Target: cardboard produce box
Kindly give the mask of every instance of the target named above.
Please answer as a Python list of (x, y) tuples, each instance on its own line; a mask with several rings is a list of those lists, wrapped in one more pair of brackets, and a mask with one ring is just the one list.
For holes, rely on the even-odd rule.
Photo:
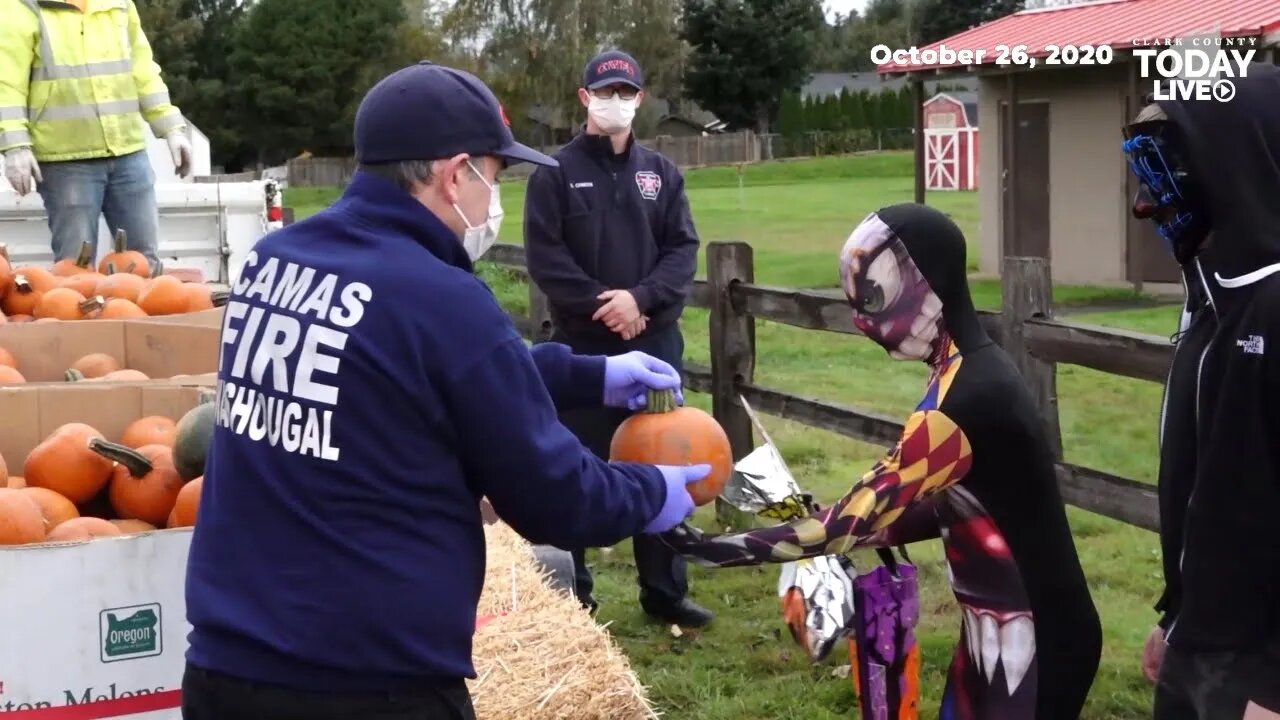
[[(185, 613), (184, 582), (191, 531), (190, 527), (74, 543), (0, 547), (0, 574), (5, 590), (0, 597), (0, 715), (17, 720), (68, 720), (98, 718), (130, 718), (134, 720), (179, 720), (186, 639), (190, 629)], [(75, 385), (0, 388), (0, 450), (14, 475), (20, 474), (28, 452), (59, 425), (68, 422), (88, 422), (110, 440), (117, 440), (128, 423), (146, 415), (166, 415), (176, 420), (199, 402), (201, 390), (190, 387), (133, 385)]]
[(129, 322), (165, 324), (180, 324), (221, 328), (223, 322), (225, 307), (217, 307), (212, 309), (193, 312), (169, 315), (159, 315), (136, 319)]
[(169, 379), (175, 376), (199, 376), (217, 372), (220, 353), (220, 330), (219, 326), (110, 320), (62, 323), (16, 323), (0, 325), (0, 346), (14, 355), (18, 370), (29, 383), (66, 382), (65, 374), (75, 361), (89, 353), (103, 353), (114, 357), (123, 367), (140, 371), (153, 380)]

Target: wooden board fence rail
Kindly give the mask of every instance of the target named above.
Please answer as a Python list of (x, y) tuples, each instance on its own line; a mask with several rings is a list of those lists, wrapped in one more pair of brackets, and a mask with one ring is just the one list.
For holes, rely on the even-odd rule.
[[(751, 247), (745, 243), (708, 243), (708, 281), (695, 281), (689, 305), (711, 309), (711, 367), (686, 363), (683, 375), (687, 389), (712, 394), (714, 413), (730, 436), (736, 459), (754, 448), (750, 424), (736, 396), (740, 395), (762, 412), (880, 446), (890, 446), (898, 440), (903, 426), (892, 418), (759, 385), (754, 383), (755, 347), (754, 319), (764, 319), (808, 329), (859, 335), (844, 297), (837, 291), (805, 290), (754, 285)], [(1049, 285), (1039, 258), (1008, 258), (1005, 294), (1018, 294), (1018, 302), (1006, 303), (1016, 315), (982, 311), (982, 322), (996, 341), (1027, 354), (1020, 368), (1029, 381), (1046, 383), (1036, 395), (1048, 427), (1056, 434), (1057, 418), (1056, 390), (1044, 373), (1056, 363), (1070, 363), (1126, 377), (1162, 382), (1172, 355), (1168, 339), (1057, 321), (1047, 317)], [(1155, 486), (1061, 461), (1055, 467), (1064, 502), (1147, 530), (1158, 531), (1159, 517)], [(530, 282), (531, 317), (511, 316), (525, 338), (549, 337), (550, 325), (545, 298)], [(526, 274), (524, 247), (496, 243), (483, 260)], [(732, 525), (744, 521), (720, 505), (721, 516)], [(1014, 316), (1024, 317), (1016, 326), (1006, 322)]]

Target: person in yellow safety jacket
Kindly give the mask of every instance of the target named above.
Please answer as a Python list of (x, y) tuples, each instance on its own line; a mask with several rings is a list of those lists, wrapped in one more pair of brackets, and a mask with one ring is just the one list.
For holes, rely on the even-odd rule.
[(178, 108), (173, 105), (132, 0), (0, 0), (0, 144), (7, 180), (21, 196), (37, 189), (46, 209), (56, 259), (75, 258), (85, 240), (93, 244), (96, 255), (99, 217), (104, 216), (111, 230), (124, 229), (129, 249), (138, 250), (156, 267), (158, 214), (154, 191), (155, 176), (146, 153), (145, 121), (157, 137), (166, 139), (178, 174), (185, 177), (191, 172), (191, 145), (185, 133), (186, 123)]

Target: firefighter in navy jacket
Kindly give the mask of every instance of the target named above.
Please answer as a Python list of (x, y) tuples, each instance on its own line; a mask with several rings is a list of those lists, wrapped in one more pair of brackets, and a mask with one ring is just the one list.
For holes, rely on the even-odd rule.
[(1155, 683), (1156, 720), (1221, 720), (1280, 718), (1280, 447), (1280, 360), (1274, 356), (1280, 339), (1280, 67), (1253, 62), (1235, 83), (1236, 95), (1228, 102), (1163, 100), (1147, 106), (1124, 132), (1124, 150), (1141, 186), (1133, 214), (1151, 220), (1182, 269), (1186, 299), (1160, 417), (1159, 505), (1165, 590), (1156, 607), (1162, 614), (1143, 651), (1143, 670)]
[[(579, 95), (588, 115), (582, 132), (555, 154), (559, 167), (539, 167), (529, 180), (525, 206), (524, 235), (530, 276), (548, 298), (554, 329), (551, 340), (571, 346), (576, 352), (612, 354), (640, 349), (680, 369), (684, 343), (678, 324), (696, 270), (699, 241), (690, 214), (682, 176), (671, 160), (636, 143), (631, 128), (636, 109), (643, 100), (643, 76), (639, 64), (625, 52), (607, 51), (587, 62)], [(634, 541), (641, 605), (653, 617), (690, 626), (706, 625), (713, 616), (689, 599), (685, 561), (653, 537), (639, 536)], [(606, 459), (613, 432), (627, 416), (626, 410), (604, 409), (563, 411), (561, 418), (589, 448)], [(577, 567), (577, 593), (587, 606), (596, 607), (582, 547), (572, 548)]]
[(226, 309), (216, 401), (218, 409), (188, 566), (186, 602), (191, 629), (183, 689), (185, 719), (473, 718), (465, 678), (472, 678), (471, 641), (486, 562), (479, 500), (486, 496), (500, 517), (533, 543), (604, 546), (638, 533), (663, 531), (691, 514), (694, 506), (684, 486), (710, 469), (602, 463), (556, 420), (557, 408), (638, 405), (647, 387), (678, 387), (678, 374), (667, 364), (639, 353), (606, 358), (576, 355), (556, 343), (528, 349), (471, 264), (493, 242), (502, 213), (496, 177), (504, 162), (555, 162), (515, 142), (493, 93), (470, 74), (422, 62), (394, 73), (369, 91), (354, 120), (358, 173), (333, 207), (262, 239), (249, 254)]

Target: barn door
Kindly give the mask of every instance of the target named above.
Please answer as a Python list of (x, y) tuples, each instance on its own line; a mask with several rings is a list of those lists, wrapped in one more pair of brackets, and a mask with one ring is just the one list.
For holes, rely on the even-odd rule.
[(960, 190), (960, 156), (959, 129), (926, 129), (925, 134), (927, 181), (927, 190)]

